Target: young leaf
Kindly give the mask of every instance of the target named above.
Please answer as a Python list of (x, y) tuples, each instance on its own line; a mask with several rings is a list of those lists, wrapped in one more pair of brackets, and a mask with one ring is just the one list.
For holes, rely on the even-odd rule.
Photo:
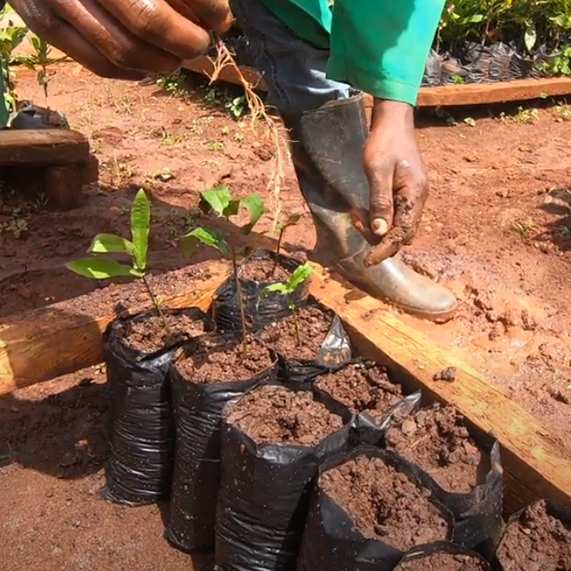
[(131, 231), (132, 237), (134, 261), (136, 269), (142, 272), (146, 271), (147, 263), (148, 244), (150, 231), (151, 211), (150, 203), (143, 189), (140, 189), (137, 193), (133, 202), (131, 213)]
[(264, 291), (270, 293), (277, 293), (281, 295), (286, 295), (290, 293), (287, 284), (279, 282), (279, 283), (270, 284), (264, 288)]
[(184, 245), (189, 253), (192, 253), (197, 247), (200, 244), (219, 250), (224, 256), (229, 257), (230, 253), (230, 250), (225, 240), (212, 231), (202, 227), (197, 227), (182, 238)]
[(245, 234), (249, 234), (253, 228), (265, 212), (265, 208), (263, 200), (259, 194), (255, 193), (244, 198), (240, 201), (241, 205), (245, 207), (248, 210), (250, 218), (250, 222), (242, 227), (241, 231)]
[(201, 193), (201, 201), (204, 203), (219, 216), (229, 216), (233, 214), (226, 214), (228, 208), (232, 209), (231, 202), (232, 202), (230, 190), (227, 186), (216, 186)]
[(287, 283), (287, 287), (291, 293), (295, 292), (304, 282), (306, 282), (312, 273), (313, 269), (307, 262), (305, 264), (298, 266), (289, 279)]
[(134, 246), (132, 242), (120, 236), (112, 234), (107, 234), (103, 233), (95, 236), (88, 250), (89, 253), (94, 253), (98, 254), (107, 253), (125, 253), (133, 256)]
[(299, 213), (294, 213), (289, 216), (285, 222), (280, 225), (279, 226), (279, 231), (284, 230), (291, 226), (293, 226), (297, 224), (303, 216), (303, 214)]
[(108, 258), (98, 257), (90, 257), (73, 261), (66, 264), (66, 267), (73, 272), (86, 278), (98, 280), (110, 279), (118, 277), (141, 277), (139, 273), (128, 266)]

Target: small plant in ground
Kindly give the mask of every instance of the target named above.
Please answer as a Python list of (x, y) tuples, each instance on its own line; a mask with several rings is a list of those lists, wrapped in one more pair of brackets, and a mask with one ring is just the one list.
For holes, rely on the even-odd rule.
[(512, 223), (512, 230), (524, 238), (528, 238), (537, 231), (537, 225), (533, 220), (529, 219), (520, 219), (522, 220), (517, 220)]
[[(106, 280), (120, 278), (129, 278), (140, 279), (143, 283), (150, 299), (165, 329), (168, 330), (168, 326), (157, 297), (154, 293), (147, 279), (148, 265), (148, 250), (151, 222), (151, 205), (144, 191), (139, 189), (132, 204), (130, 222), (131, 240), (114, 234), (97, 234), (93, 240), (87, 252), (92, 256), (73, 261), (66, 264), (67, 268), (78, 275), (95, 280)], [(127, 255), (131, 261), (129, 265), (121, 263), (108, 255), (119, 254)]]
[[(268, 285), (264, 288), (264, 292), (270, 293), (274, 293), (285, 296), (292, 296), (309, 278), (313, 270), (311, 266), (307, 263), (297, 267), (291, 275), (287, 282), (280, 282)], [(298, 346), (301, 345), (300, 332), (298, 313), (299, 309), (297, 305), (293, 303), (289, 303), (289, 308), (292, 312), (294, 320), (296, 338)]]
[(525, 108), (519, 105), (517, 114), (513, 117), (513, 121), (519, 124), (532, 124), (536, 122), (539, 118), (539, 113), (538, 109), (534, 108)]
[[(201, 206), (204, 211), (214, 213), (217, 217), (226, 219), (228, 221), (234, 216), (238, 215), (242, 209), (248, 210), (249, 222), (240, 228), (243, 234), (249, 234), (265, 212), (264, 202), (260, 196), (255, 193), (241, 199), (236, 199), (232, 197), (230, 189), (226, 186), (218, 186), (201, 193)], [(236, 287), (236, 292), (240, 313), (242, 339), (246, 338), (246, 322), (242, 290), (238, 274), (238, 251), (232, 242), (213, 230), (200, 226), (187, 233), (182, 239), (183, 247), (191, 252), (200, 245), (216, 249), (226, 258), (232, 260), (233, 276)]]
[(171, 74), (160, 77), (156, 82), (159, 87), (171, 96), (186, 99), (192, 92), (187, 85), (187, 74), (183, 70), (179, 70)]
[(278, 237), (276, 247), (274, 264), (272, 269), (271, 276), (274, 275), (278, 265), (281, 248), (285, 234), (286, 230), (290, 227), (296, 225), (303, 216), (301, 213), (295, 213), (290, 215), (287, 220), (283, 223), (278, 225), (277, 229), (279, 233), (278, 232)]
[(558, 105), (555, 109), (555, 110), (557, 114), (557, 120), (560, 121), (565, 121), (563, 122), (571, 121), (571, 106), (569, 105)]

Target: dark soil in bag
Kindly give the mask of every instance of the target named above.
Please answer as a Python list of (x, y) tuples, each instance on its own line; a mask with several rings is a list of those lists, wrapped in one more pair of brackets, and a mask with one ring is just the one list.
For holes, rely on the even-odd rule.
[(324, 571), (332, 569), (339, 571), (390, 571), (399, 562), (407, 551), (416, 546), (437, 541), (445, 541), (450, 539), (453, 527), (451, 514), (442, 506), (432, 500), (432, 490), (423, 482), (418, 469), (393, 453), (374, 447), (361, 447), (351, 452), (343, 454), (325, 463), (321, 470), (303, 540), (298, 569), (302, 571)]
[(309, 494), (320, 463), (328, 456), (346, 447), (348, 439), (350, 415), (347, 410), (332, 403), (322, 403), (315, 399), (311, 391), (293, 391), (280, 385), (268, 385), (257, 388), (235, 403), (229, 405), (225, 413), (222, 450), (223, 468), (221, 492), (219, 497), (216, 539), (216, 565), (222, 571), (293, 571), (295, 567), (307, 512)]
[(151, 503), (169, 495), (173, 460), (174, 429), (172, 420), (168, 371), (175, 352), (181, 343), (203, 333), (208, 326), (206, 316), (197, 309), (164, 311), (168, 329), (156, 314), (152, 313), (114, 322), (105, 337), (104, 350), (111, 407), (110, 452), (106, 467), (106, 486), (103, 493), (106, 499), (131, 505)]
[(174, 475), (168, 524), (166, 532), (167, 539), (175, 546), (185, 551), (212, 547), (214, 543), (214, 532), (216, 512), (216, 500), (220, 479), (220, 427), (223, 409), (228, 402), (241, 396), (248, 390), (261, 383), (275, 380), (277, 373), (277, 364), (269, 349), (255, 339), (249, 339), (244, 343), (226, 338), (204, 336), (188, 348), (187, 354), (173, 365), (171, 372), (174, 411), (177, 437), (176, 442)]
[(523, 510), (510, 520), (497, 551), (497, 558), (504, 571), (571, 571), (571, 515), (558, 510), (544, 501), (539, 501)]
[(339, 319), (333, 312), (315, 304), (311, 304), (302, 308), (293, 315), (269, 325), (260, 332), (260, 338), (274, 349), (280, 357), (280, 371), (281, 377), (284, 382), (302, 385), (313, 381), (317, 376), (337, 369), (351, 360), (351, 350), (348, 337)]
[(483, 557), (478, 554), (466, 551), (459, 547), (445, 543), (438, 543), (428, 546), (411, 550), (395, 568), (395, 571), (490, 571), (490, 565)]
[[(268, 285), (279, 282), (286, 282), (298, 265), (296, 261), (283, 256), (279, 256), (277, 265), (274, 264), (275, 257), (274, 253), (262, 251), (255, 253), (242, 264), (238, 271), (242, 293), (242, 297), (248, 330), (256, 331), (267, 324), (285, 317), (291, 313), (291, 307), (301, 307), (307, 299), (309, 282), (302, 284), (292, 295), (282, 295), (265, 291)], [(242, 330), (240, 310), (235, 279), (231, 276), (218, 290), (213, 301), (212, 314), (218, 330), (225, 332), (238, 331)]]
[(456, 543), (468, 548), (479, 548), (488, 555), (493, 552), (502, 531), (503, 475), (499, 446), (496, 442), (486, 447), (480, 446), (470, 434), (465, 420), (453, 407), (436, 404), (431, 407), (424, 408), (389, 428), (386, 434), (386, 446), (411, 462), (417, 465), (437, 483), (436, 497), (451, 510), (456, 519), (454, 536)]

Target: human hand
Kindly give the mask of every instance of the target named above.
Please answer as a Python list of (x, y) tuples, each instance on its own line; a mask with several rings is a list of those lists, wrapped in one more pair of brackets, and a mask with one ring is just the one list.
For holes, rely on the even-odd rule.
[(227, 0), (11, 0), (11, 4), (33, 32), (89, 69), (100, 76), (121, 79), (140, 79), (148, 73), (167, 73), (176, 70), (183, 60), (195, 57), (208, 49), (210, 42), (209, 31), (222, 32), (231, 25), (232, 18)]
[(415, 136), (413, 108), (409, 104), (392, 101), (375, 100), (371, 131), (365, 145), (363, 158), (370, 189), (370, 206), (369, 219), (370, 231), (378, 243), (365, 260), (367, 265), (374, 265), (396, 254), (402, 245), (409, 244), (414, 238), (428, 194), (428, 184), (425, 170)]

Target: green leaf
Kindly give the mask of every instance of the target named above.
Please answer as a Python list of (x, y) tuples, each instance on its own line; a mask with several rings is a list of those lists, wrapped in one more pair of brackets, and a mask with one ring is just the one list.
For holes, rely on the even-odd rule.
[(294, 213), (289, 216), (284, 223), (280, 224), (278, 227), (279, 231), (284, 230), (291, 226), (293, 226), (297, 224), (303, 216), (303, 214), (299, 213)]
[(525, 46), (530, 53), (536, 44), (537, 40), (537, 32), (535, 27), (533, 23), (528, 26), (525, 32), (524, 37)]
[(306, 282), (313, 272), (313, 268), (306, 262), (304, 265), (298, 266), (289, 279), (287, 283), (288, 288), (292, 294), (294, 292), (305, 282)]
[(245, 234), (249, 234), (253, 228), (265, 212), (265, 208), (263, 200), (259, 194), (255, 193), (243, 198), (239, 203), (248, 210), (250, 218), (250, 222), (242, 227), (241, 231)]
[(111, 259), (102, 257), (90, 257), (73, 261), (66, 264), (66, 267), (73, 272), (86, 278), (98, 280), (110, 279), (120, 277), (141, 277), (140, 273), (128, 266)]
[(230, 249), (226, 241), (213, 231), (202, 227), (197, 227), (187, 234), (182, 239), (183, 245), (188, 254), (192, 254), (200, 244), (216, 249), (221, 252), (224, 256), (229, 257), (230, 255)]
[(101, 233), (95, 236), (88, 250), (89, 253), (101, 254), (102, 253), (125, 253), (133, 256), (134, 246), (132, 242), (118, 235)]
[(232, 201), (230, 190), (227, 186), (216, 186), (201, 193), (201, 201), (204, 203), (219, 216), (229, 216), (232, 214), (225, 214)]
[(287, 284), (283, 283), (279, 282), (281, 283), (270, 284), (264, 288), (264, 292), (273, 293), (277, 293), (281, 295), (286, 295), (290, 293), (288, 289)]
[(140, 189), (137, 193), (133, 202), (131, 212), (131, 231), (133, 247), (133, 255), (136, 269), (143, 272), (147, 269), (148, 244), (149, 240), (151, 216), (151, 210), (150, 203), (144, 190)]

